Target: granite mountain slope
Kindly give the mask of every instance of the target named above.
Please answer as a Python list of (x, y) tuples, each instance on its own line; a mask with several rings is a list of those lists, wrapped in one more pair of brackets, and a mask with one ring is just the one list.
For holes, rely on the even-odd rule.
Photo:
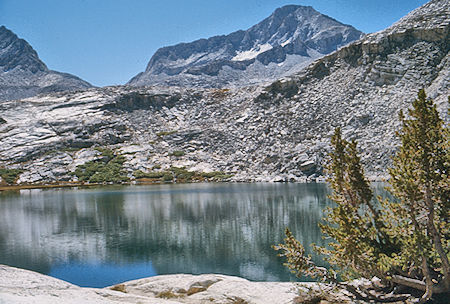
[[(449, 122), (447, 97), (450, 93), (450, 58), (449, 54), (450, 0), (433, 0), (414, 11), (386, 30), (369, 35), (314, 62), (300, 73), (274, 83), (267, 87), (255, 86), (231, 89), (211, 89), (162, 87), (112, 87), (73, 93), (58, 93), (0, 104), (0, 135), (2, 143), (0, 147), (0, 164), (9, 168), (19, 168), (25, 171), (18, 178), (18, 183), (37, 183), (55, 181), (74, 180), (72, 173), (78, 165), (102, 156), (94, 147), (107, 146), (123, 154), (127, 160), (124, 165), (130, 177), (134, 171), (157, 172), (175, 166), (197, 171), (221, 171), (234, 174), (233, 181), (295, 181), (314, 180), (322, 174), (322, 167), (334, 127), (341, 126), (345, 137), (355, 139), (360, 143), (362, 159), (370, 176), (384, 175), (398, 141), (394, 132), (399, 128), (398, 111), (407, 108), (415, 97), (419, 88), (423, 88), (436, 102), (444, 120)], [(184, 151), (175, 156), (174, 151)]]
[(363, 34), (349, 25), (345, 25), (327, 16), (321, 14), (308, 6), (289, 5), (277, 9), (271, 16), (245, 31), (241, 30), (228, 35), (218, 36), (207, 39), (202, 39), (189, 43), (184, 43), (159, 49), (152, 57), (145, 71), (131, 79), (129, 84), (134, 86), (151, 85), (164, 85), (198, 87), (215, 87), (242, 86), (275, 80), (280, 77), (300, 70), (313, 60), (331, 52), (344, 45), (360, 38)]
[(36, 95), (40, 93), (81, 89), (85, 89), (93, 86), (88, 83), (75, 76), (50, 70), (47, 67), (39, 58), (35, 50), (24, 40), (19, 38), (11, 31), (2, 25), (0, 28), (0, 100), (7, 100), (24, 98)]

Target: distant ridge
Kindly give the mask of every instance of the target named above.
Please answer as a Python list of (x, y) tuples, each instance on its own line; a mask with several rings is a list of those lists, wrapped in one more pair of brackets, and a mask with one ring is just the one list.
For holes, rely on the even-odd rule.
[(151, 85), (160, 85), (198, 87), (244, 86), (264, 82), (271, 81), (300, 70), (313, 60), (331, 52), (344, 45), (362, 37), (363, 33), (348, 25), (343, 24), (327, 16), (321, 14), (309, 6), (288, 5), (277, 9), (272, 15), (245, 31), (240, 30), (227, 35), (213, 37), (161, 48), (152, 57), (145, 71), (132, 78), (128, 84), (136, 86)]
[(73, 75), (49, 70), (45, 64), (40, 60), (36, 52), (24, 39), (20, 39), (10, 30), (4, 26), (0, 26), (0, 100), (7, 100), (23, 98), (33, 96), (42, 93), (60, 91), (83, 89), (92, 87), (92, 85)]

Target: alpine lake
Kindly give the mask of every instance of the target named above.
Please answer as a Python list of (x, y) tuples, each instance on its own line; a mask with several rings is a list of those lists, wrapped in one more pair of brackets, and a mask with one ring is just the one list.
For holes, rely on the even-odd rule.
[[(144, 186), (108, 186), (93, 188), (38, 189), (0, 192), (0, 263), (36, 271), (85, 287), (103, 287), (134, 279), (163, 274), (186, 273), (192, 274), (217, 273), (242, 277), (254, 281), (292, 281), (297, 280), (283, 265), (272, 246), (283, 241), (285, 228), (288, 227), (305, 247), (308, 253), (312, 253), (309, 244), (326, 245), (318, 225), (324, 215), (324, 208), (334, 205), (327, 197), (330, 191), (326, 184), (279, 184), (267, 183), (245, 184), (223, 183), (202, 183), (198, 184), (167, 184)], [(383, 193), (383, 184), (375, 184), (376, 192)], [(321, 265), (321, 259), (313, 254), (313, 259)]]

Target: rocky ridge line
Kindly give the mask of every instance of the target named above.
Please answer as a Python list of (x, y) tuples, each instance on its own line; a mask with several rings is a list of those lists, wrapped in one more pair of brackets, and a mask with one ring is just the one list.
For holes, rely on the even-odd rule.
[(45, 64), (40, 60), (35, 50), (24, 40), (19, 38), (11, 31), (4, 26), (0, 26), (0, 101), (24, 98), (37, 95), (37, 94), (61, 91), (78, 90), (93, 87), (90, 84), (73, 75), (49, 70)]
[(130, 85), (138, 86), (149, 85), (164, 85), (194, 87), (218, 87), (243, 86), (273, 81), (280, 77), (299, 71), (315, 59), (329, 53), (346, 44), (360, 38), (364, 34), (348, 25), (343, 24), (327, 16), (321, 14), (309, 6), (289, 5), (277, 9), (271, 16), (245, 31), (237, 31), (230, 34), (162, 48), (153, 55), (145, 71), (139, 74), (129, 81)]

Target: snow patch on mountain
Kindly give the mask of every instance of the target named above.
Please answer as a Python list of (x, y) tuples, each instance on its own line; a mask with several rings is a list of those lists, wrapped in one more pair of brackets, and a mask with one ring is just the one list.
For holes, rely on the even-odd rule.
[(273, 48), (270, 44), (266, 43), (267, 44), (260, 45), (247, 51), (238, 52), (236, 56), (235, 56), (230, 60), (235, 61), (239, 61), (250, 60), (255, 58), (260, 54), (272, 49)]
[[(240, 87), (248, 85), (270, 82), (285, 76), (285, 72), (298, 71), (312, 61), (362, 37), (363, 33), (348, 25), (343, 24), (327, 16), (321, 14), (309, 6), (287, 5), (276, 10), (272, 15), (245, 31), (237, 31), (227, 35), (212, 37), (208, 39), (202, 39), (189, 43), (184, 43), (159, 49), (152, 57), (145, 71), (132, 78), (128, 84), (135, 86), (157, 85), (172, 86), (207, 87)], [(272, 67), (284, 67), (279, 70)], [(295, 61), (292, 56), (297, 56)]]

